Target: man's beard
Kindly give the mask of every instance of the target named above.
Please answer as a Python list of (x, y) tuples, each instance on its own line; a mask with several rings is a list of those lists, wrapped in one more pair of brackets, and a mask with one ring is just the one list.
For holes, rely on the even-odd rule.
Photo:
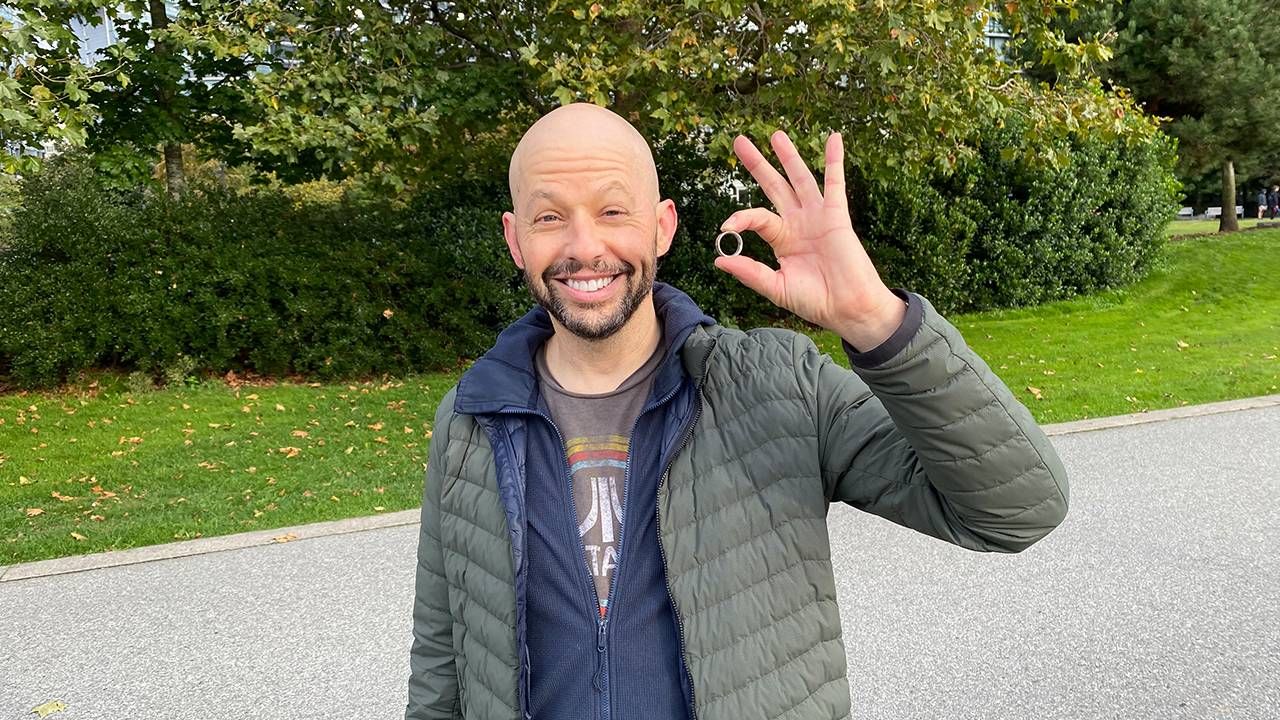
[(614, 267), (598, 264), (589, 268), (591, 272), (604, 275), (619, 275), (613, 282), (624, 282), (626, 286), (615, 311), (595, 322), (590, 321), (586, 316), (589, 311), (572, 308), (559, 292), (553, 278), (558, 275), (572, 275), (588, 267), (578, 261), (571, 260), (546, 268), (542, 274), (540, 283), (535, 283), (527, 270), (522, 273), (526, 287), (539, 305), (571, 333), (583, 339), (595, 341), (609, 338), (622, 328), (651, 292), (656, 276), (655, 263), (642, 263), (638, 279), (634, 265), (624, 261)]

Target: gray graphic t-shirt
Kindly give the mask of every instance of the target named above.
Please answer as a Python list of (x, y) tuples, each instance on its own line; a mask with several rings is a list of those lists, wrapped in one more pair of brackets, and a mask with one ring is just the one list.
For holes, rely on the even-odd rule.
[(664, 347), (660, 344), (648, 361), (613, 391), (601, 394), (581, 394), (565, 390), (550, 373), (545, 362), (545, 346), (537, 351), (536, 366), (543, 391), (553, 419), (563, 435), (573, 483), (574, 504), (577, 512), (578, 529), (588, 570), (593, 577), (600, 605), (600, 617), (605, 618), (612, 574), (619, 561), (618, 549), (622, 534), (624, 479), (629, 457), (630, 432), (649, 395), (655, 371), (663, 354)]

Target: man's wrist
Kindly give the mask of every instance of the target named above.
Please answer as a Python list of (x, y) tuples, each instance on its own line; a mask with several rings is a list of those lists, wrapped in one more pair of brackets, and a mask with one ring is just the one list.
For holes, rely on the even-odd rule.
[(890, 338), (901, 326), (907, 314), (908, 302), (886, 288), (885, 292), (887, 297), (870, 312), (865, 312), (850, 320), (839, 324), (832, 329), (850, 345), (861, 352), (865, 352), (874, 349)]

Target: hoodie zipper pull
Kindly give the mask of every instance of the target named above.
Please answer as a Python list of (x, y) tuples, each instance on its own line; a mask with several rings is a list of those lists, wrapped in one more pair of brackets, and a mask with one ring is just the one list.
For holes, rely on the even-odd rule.
[(603, 692), (603, 680), (605, 653), (605, 642), (607, 618), (599, 623), (597, 638), (597, 668), (593, 680), (594, 687), (599, 691)]

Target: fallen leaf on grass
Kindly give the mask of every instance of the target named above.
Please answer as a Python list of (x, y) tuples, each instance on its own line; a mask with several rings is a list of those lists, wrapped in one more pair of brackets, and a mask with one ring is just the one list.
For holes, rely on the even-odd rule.
[(67, 705), (59, 700), (51, 700), (33, 708), (30, 712), (37, 715), (40, 718), (44, 718), (50, 714), (60, 712), (67, 709)]
[(75, 539), (79, 541), (83, 541), (87, 539), (87, 537), (80, 534), (76, 532), (71, 532), (70, 535)]
[(78, 499), (77, 497), (67, 496), (62, 494), (55, 490), (51, 492), (51, 496), (63, 502), (67, 502), (73, 500)]
[(309, 436), (309, 432), (302, 430), (293, 430), (290, 434), (294, 437), (305, 438)]
[(378, 512), (384, 511), (385, 510), (385, 506), (374, 506), (374, 510)]
[(380, 431), (384, 427), (383, 422), (379, 421), (373, 424), (367, 425), (367, 428), (376, 431)]
[(104, 516), (94, 514), (90, 516), (90, 519), (96, 521), (103, 521), (105, 520)]
[(277, 403), (274, 408), (278, 411), (285, 411), (285, 407), (281, 404)]
[(301, 451), (300, 448), (294, 447), (282, 447), (278, 448), (278, 452), (284, 453), (286, 458), (291, 458), (295, 457), (300, 454)]
[(1190, 345), (1179, 338), (1176, 342), (1179, 350), (1181, 350), (1190, 347)]
[(298, 536), (294, 533), (289, 533), (284, 535), (274, 537), (272, 541), (279, 543), (283, 543), (298, 539)]
[(116, 497), (116, 493), (110, 491), (106, 491), (99, 485), (94, 485), (91, 489), (94, 493), (105, 499)]
[(1042, 400), (1042, 390), (1038, 388), (1031, 386), (1027, 386), (1027, 391), (1031, 393), (1037, 400)]
[(46, 511), (40, 508), (27, 508), (26, 511), (26, 517), (34, 517), (42, 514)]

